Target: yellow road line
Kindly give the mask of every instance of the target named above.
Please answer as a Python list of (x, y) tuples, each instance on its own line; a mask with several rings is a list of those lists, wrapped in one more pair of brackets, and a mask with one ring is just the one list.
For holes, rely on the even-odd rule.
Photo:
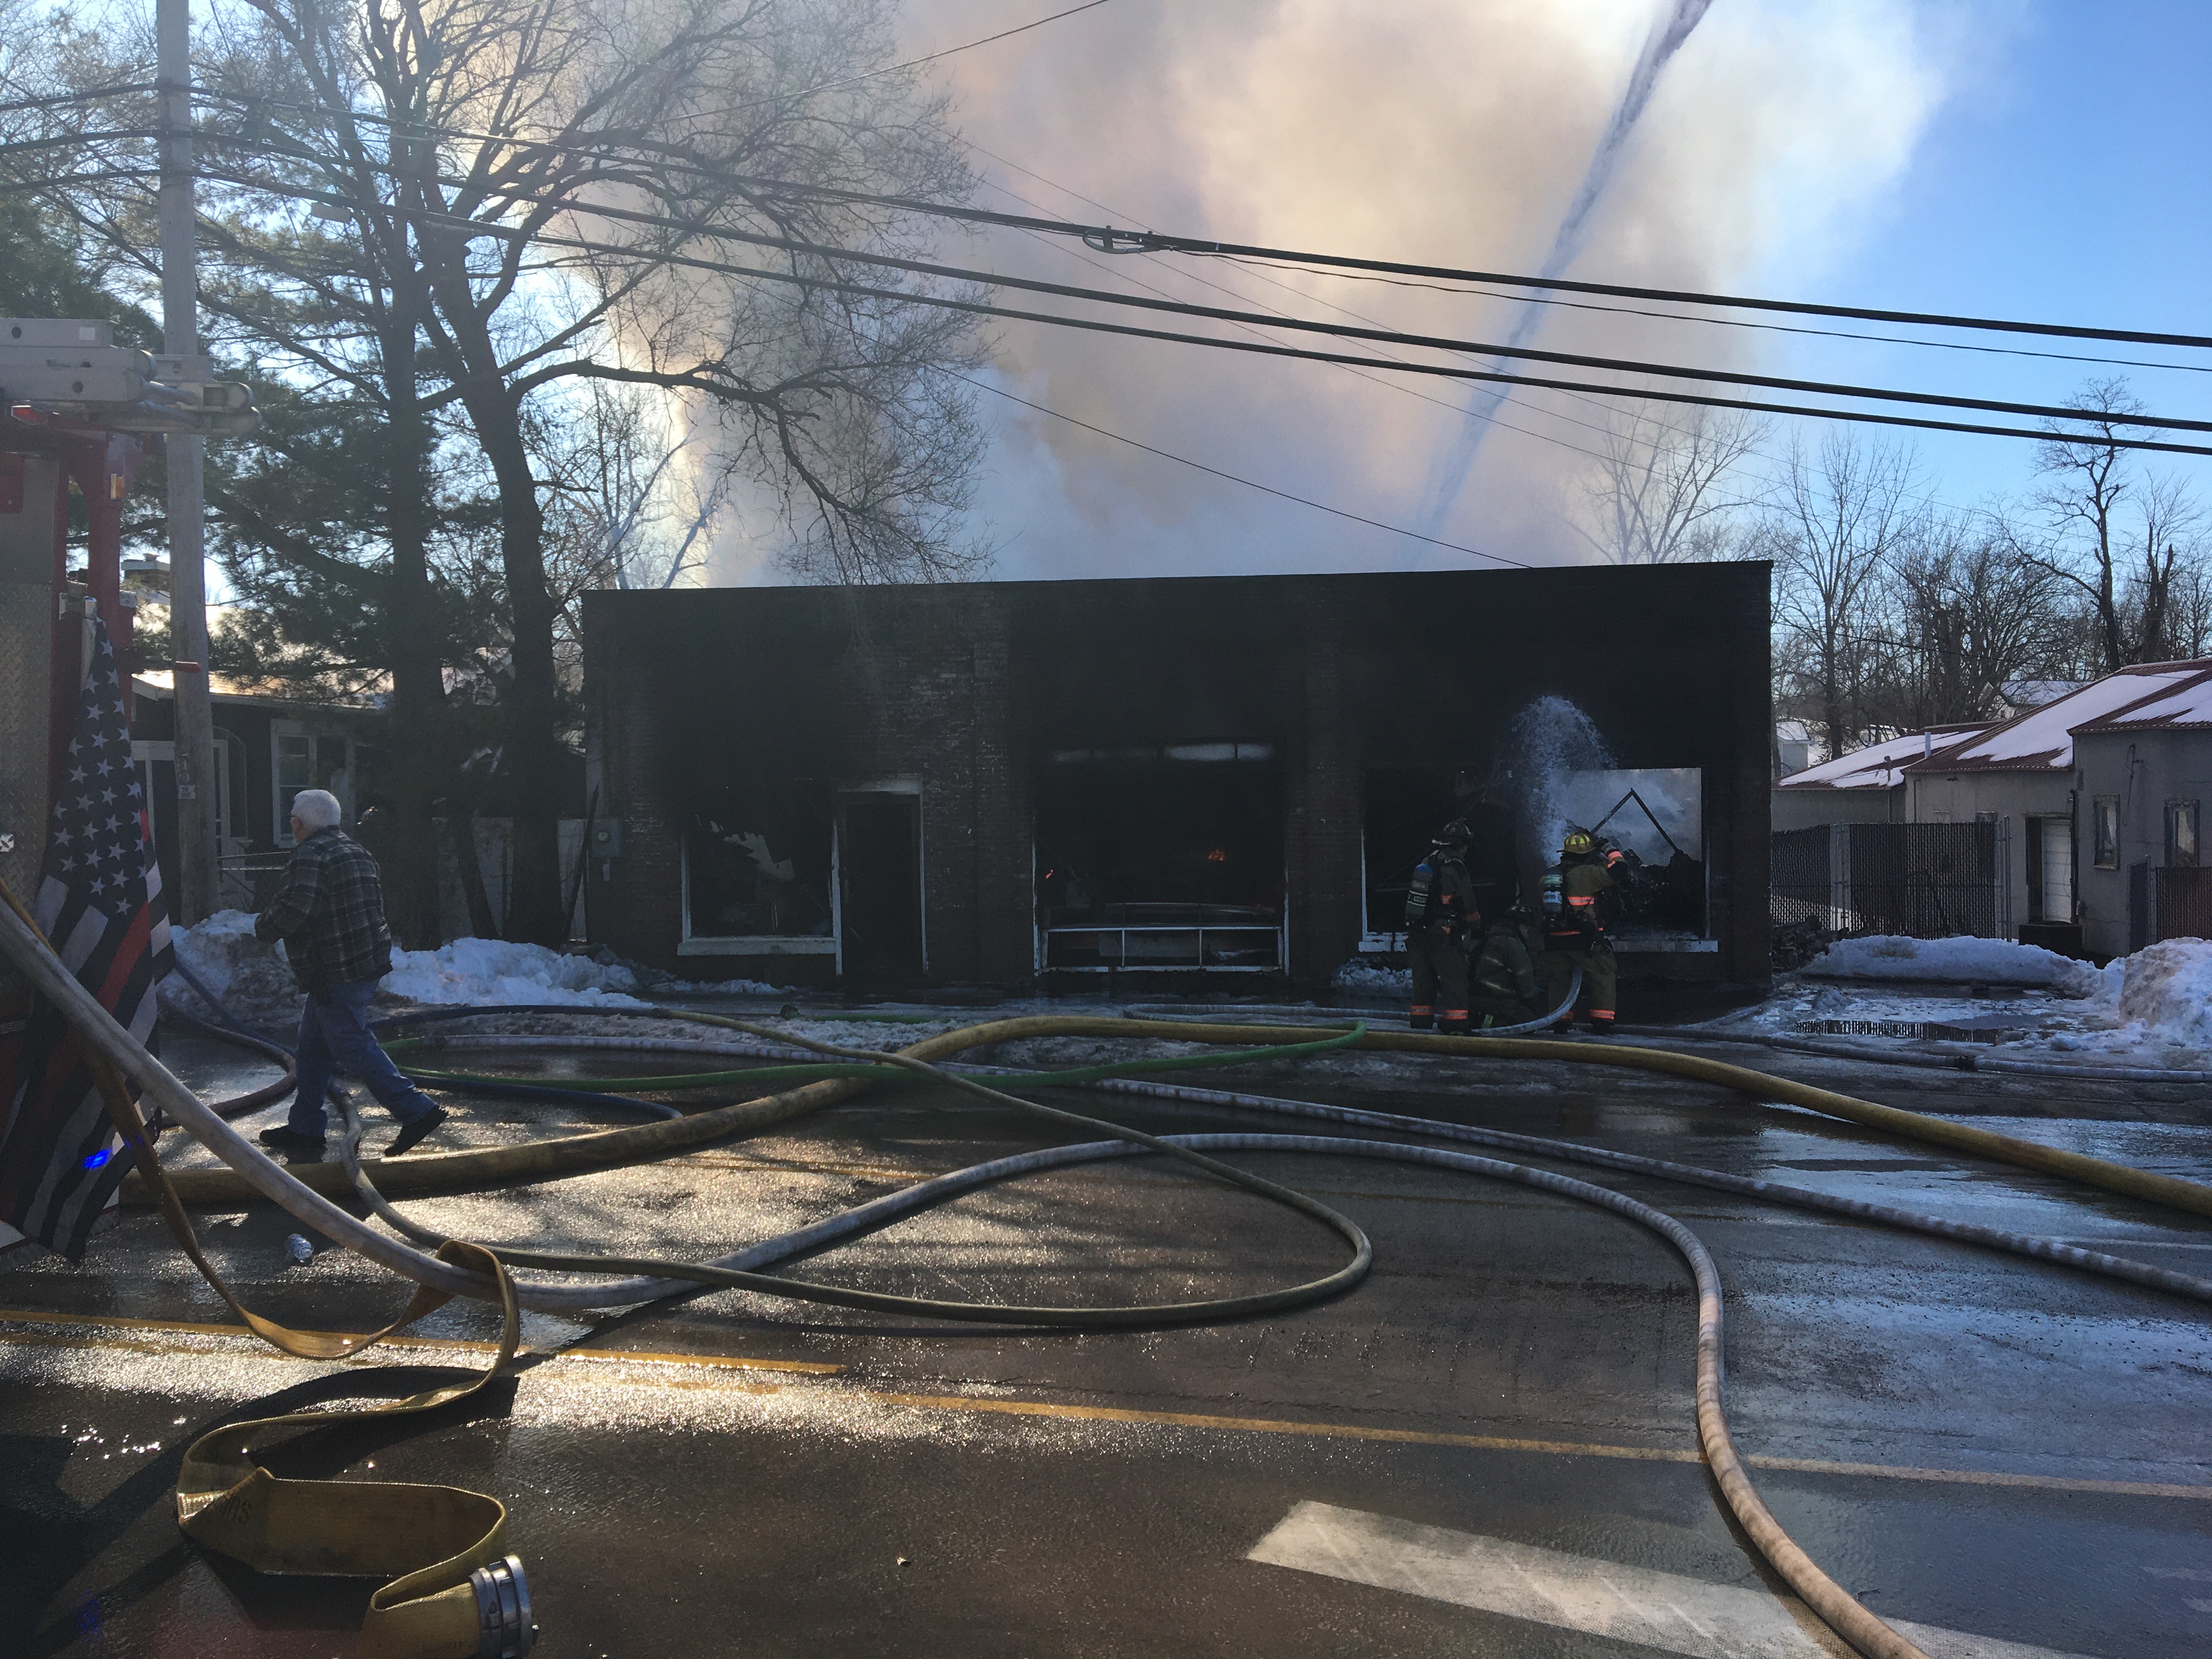
[[(810, 1375), (836, 1375), (847, 1369), (840, 1364), (617, 1349), (581, 1349), (571, 1347), (555, 1351), (520, 1350), (558, 1358), (781, 1371)], [(257, 1340), (246, 1327), (232, 1324), (0, 1309), (0, 1322), (76, 1328), (107, 1328)], [(494, 1341), (399, 1334), (386, 1338), (380, 1346), (472, 1352), (496, 1352), (498, 1345)], [(112, 1339), (99, 1346), (129, 1347), (135, 1345)], [(0, 1332), (0, 1341), (22, 1339)], [(315, 1332), (309, 1334), (351, 1334)]]
[[(1188, 1428), (1210, 1431), (1696, 1465), (1704, 1460), (1693, 1447), (1651, 1447), (1449, 1433), (1323, 1422), (1248, 1418), (995, 1398), (855, 1389), (848, 1396), (866, 1403), (920, 1410)], [(2131, 1497), (2212, 1500), (2212, 1485), (2122, 1481), (1790, 1458), (1751, 1454), (1743, 1462), (1769, 1471)], [(546, 1354), (548, 1359), (828, 1375), (845, 1370), (836, 1364), (678, 1353), (570, 1348)], [(249, 1339), (252, 1334), (237, 1326), (0, 1310), (0, 1322), (143, 1329)], [(71, 1338), (0, 1332), (0, 1343), (109, 1347), (150, 1354), (179, 1352), (173, 1346), (117, 1338)], [(772, 1394), (784, 1385), (656, 1376), (650, 1379), (608, 1379), (648, 1386)], [(477, 1352), (496, 1351), (490, 1342), (425, 1338), (393, 1338), (388, 1344)]]

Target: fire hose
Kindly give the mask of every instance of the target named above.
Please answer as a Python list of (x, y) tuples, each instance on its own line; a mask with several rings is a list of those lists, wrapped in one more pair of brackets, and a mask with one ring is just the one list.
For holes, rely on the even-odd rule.
[[(1700, 1442), (1729, 1503), (1760, 1549), (1818, 1613), (1863, 1653), (1902, 1658), (1919, 1652), (1849, 1597), (1796, 1550), (1759, 1503), (1729, 1441), (1721, 1404), (1722, 1337), (1717, 1277), (1701, 1246), (1675, 1221), (1619, 1194), (1546, 1171), (1426, 1148), (1312, 1137), (1154, 1137), (1103, 1123), (1116, 1141), (1003, 1160), (929, 1182), (807, 1231), (811, 1242), (772, 1241), (731, 1261), (696, 1266), (501, 1250), (519, 1264), (646, 1276), (610, 1285), (532, 1283), (506, 1292), (503, 1273), (470, 1272), (376, 1232), (269, 1162), (127, 1036), (21, 924), (0, 913), (0, 945), (97, 1051), (132, 1076), (154, 1100), (231, 1164), (244, 1188), (270, 1198), (319, 1231), (428, 1285), (480, 1296), (512, 1294), (525, 1306), (608, 1306), (664, 1292), (681, 1283), (733, 1283), (760, 1290), (754, 1268), (799, 1249), (819, 1248), (824, 1224), (879, 1225), (893, 1204), (906, 1212), (961, 1189), (1052, 1163), (1145, 1151), (1162, 1152), (1250, 1188), (1273, 1186), (1204, 1156), (1200, 1147), (1300, 1150), (1407, 1158), (1547, 1188), (1629, 1215), (1666, 1236), (1689, 1261), (1700, 1293), (1698, 1409)], [(1364, 1031), (1315, 1033), (1290, 1028), (1177, 1026), (1176, 1035), (1204, 1042), (1257, 1044), (1264, 1054), (1351, 1047), (1629, 1065), (1715, 1081), (1930, 1139), (1954, 1130), (1997, 1147), (1996, 1156), (2113, 1186), (2118, 1176), (2141, 1176), (2148, 1195), (2205, 1214), (2212, 1190), (1955, 1126), (1684, 1055), (1583, 1045)], [(395, 1176), (415, 1191), (629, 1161), (780, 1121), (848, 1097), (869, 1081), (866, 1074), (818, 1078), (782, 1093), (659, 1123), (490, 1152), (429, 1156), (381, 1164), (373, 1176), (346, 1151), (365, 1197)], [(898, 1053), (846, 1048), (718, 1017), (689, 1013), (678, 1017), (794, 1044), (883, 1075), (890, 1069), (925, 1077), (1069, 1122), (1097, 1122), (1007, 1095), (928, 1061), (987, 1042), (1030, 1036), (1159, 1036), (1158, 1023), (1055, 1016), (998, 1021), (927, 1039)], [(957, 1317), (1006, 1319), (1010, 1310), (982, 1305), (954, 1312), (911, 1298), (867, 1298), (857, 1304)], [(1341, 1290), (1364, 1271), (1364, 1239), (1345, 1222), (1358, 1243), (1354, 1262), (1325, 1281)], [(1313, 1200), (1273, 1188), (1316, 1219), (1343, 1222)], [(818, 1298), (823, 1289), (769, 1277), (779, 1292)], [(1132, 1310), (1154, 1322), (1182, 1309)], [(1060, 1313), (1109, 1310), (1032, 1310), (1041, 1323)], [(696, 1086), (697, 1073), (653, 1086)], [(1451, 1127), (1403, 1120), (1425, 1134)], [(167, 1187), (143, 1149), (141, 1168)], [(379, 1213), (397, 1215), (379, 1196)]]

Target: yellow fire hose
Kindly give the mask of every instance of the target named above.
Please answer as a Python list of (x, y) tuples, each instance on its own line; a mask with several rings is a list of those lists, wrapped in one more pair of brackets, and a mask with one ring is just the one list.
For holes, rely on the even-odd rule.
[[(198, 1538), (267, 1571), (322, 1571), (404, 1572), (374, 1599), (362, 1650), (381, 1659), (459, 1659), (462, 1654), (520, 1654), (532, 1637), (517, 1563), (494, 1561), (503, 1547), (503, 1512), (492, 1498), (450, 1488), (281, 1481), (249, 1462), (248, 1444), (261, 1430), (356, 1413), (309, 1413), (219, 1429), (194, 1444), (178, 1490), (180, 1522)], [(131, 1075), (234, 1168), (177, 1175), (173, 1192), (136, 1127), (137, 1110), (112, 1071), (111, 1106), (150, 1177), (133, 1196), (159, 1202), (188, 1241), (180, 1201), (273, 1197), (322, 1231), (415, 1277), (423, 1287), (401, 1324), (457, 1291), (501, 1301), (507, 1329), (497, 1365), (470, 1382), (393, 1403), (384, 1411), (422, 1411), (466, 1395), (498, 1373), (512, 1355), (520, 1297), (498, 1261), (482, 1247), (448, 1242), (433, 1260), (369, 1229), (265, 1160), (124, 1034), (47, 951), (27, 951), (10, 917), (0, 911), (0, 946), (66, 1012), (92, 1048)], [(2212, 1214), (2212, 1188), (1948, 1122), (1705, 1059), (1662, 1050), (1416, 1033), (1368, 1032), (1355, 1046), (1402, 1052), (1620, 1066), (1686, 1077), (2204, 1214)], [(870, 1080), (843, 1078), (651, 1125), (514, 1146), (376, 1163), (377, 1184), (405, 1194), (566, 1174), (649, 1158), (769, 1126), (852, 1096)], [(1257, 1047), (1307, 1042), (1342, 1032), (1044, 1015), (988, 1023), (924, 1040), (891, 1056), (910, 1065), (1019, 1037), (1060, 1036), (1162, 1038)], [(1866, 1655), (1925, 1657), (1831, 1583), (1839, 1605), (1820, 1612)], [(1716, 1350), (1710, 1380), (1702, 1364), (1698, 1396), (1701, 1435), (1718, 1413), (1717, 1291), (1700, 1273), (1700, 1346)], [(1827, 1582), (1779, 1530), (1759, 1546), (1804, 1595), (1801, 1575)], [(253, 1329), (290, 1352), (302, 1336), (246, 1313), (189, 1243), (194, 1259)], [(403, 1562), (387, 1541), (403, 1516), (422, 1533)], [(342, 1165), (298, 1170), (315, 1188), (330, 1188)], [(744, 1022), (687, 1012), (672, 1017), (749, 1031)], [(1742, 1509), (1724, 1459), (1713, 1459), (1733, 1508)], [(376, 1338), (325, 1338), (356, 1351)], [(805, 1046), (839, 1053), (834, 1046), (799, 1038)]]
[[(1783, 1103), (1882, 1131), (2212, 1218), (2212, 1187), (1875, 1103), (1703, 1056), (1643, 1047), (1370, 1030), (1349, 1048), (1495, 1060), (1552, 1060), (1662, 1073), (1728, 1088), (1759, 1101)], [(507, 1146), (367, 1161), (378, 1188), (392, 1196), (410, 1196), (563, 1176), (654, 1158), (770, 1127), (844, 1100), (871, 1085), (864, 1079), (834, 1079), (669, 1120)], [(1340, 1033), (1310, 1028), (1186, 1023), (1103, 1017), (1046, 1015), (988, 1022), (922, 1040), (901, 1052), (917, 1060), (936, 1060), (990, 1044), (1030, 1037), (1083, 1036), (1162, 1039), (1253, 1047), (1296, 1044)], [(169, 1178), (184, 1201), (212, 1205), (252, 1201), (263, 1194), (232, 1169), (173, 1171)], [(335, 1163), (290, 1166), (290, 1173), (317, 1192), (337, 1197), (353, 1190), (343, 1169)], [(670, 1011), (668, 1018), (742, 1030), (744, 1023), (692, 1011)], [(134, 1175), (122, 1187), (125, 1202), (151, 1202), (152, 1191)]]

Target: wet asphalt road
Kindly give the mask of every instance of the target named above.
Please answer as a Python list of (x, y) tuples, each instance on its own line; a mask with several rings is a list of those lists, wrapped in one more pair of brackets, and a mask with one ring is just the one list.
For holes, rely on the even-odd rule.
[[(1224, 1327), (1081, 1336), (941, 1328), (729, 1292), (693, 1295), (595, 1322), (532, 1316), (532, 1359), (514, 1382), (410, 1426), (326, 1431), (270, 1455), (279, 1474), (446, 1480), (500, 1497), (531, 1576), (545, 1655), (1042, 1655), (1585, 1656), (1728, 1651), (1698, 1595), (1767, 1591), (1764, 1568), (1731, 1529), (1693, 1449), (1691, 1285), (1670, 1249), (1627, 1221), (1568, 1201), (1440, 1170), (1270, 1153), (1237, 1158), (1353, 1216), (1375, 1239), (1375, 1273), (1330, 1305)], [(2203, 1307), (2042, 1264), (1562, 1164), (1675, 1214), (1713, 1251), (1728, 1290), (1730, 1419), (1769, 1504), (1815, 1559), (1884, 1616), (2045, 1651), (2120, 1659), (2212, 1653), (2212, 1346)], [(451, 1307), (422, 1326), (422, 1341), (347, 1367), (291, 1361), (220, 1329), (230, 1317), (144, 1212), (131, 1212), (74, 1268), (52, 1259), (0, 1270), (0, 1652), (317, 1656), (350, 1652), (369, 1584), (261, 1578), (182, 1540), (169, 1499), (179, 1454), (204, 1428), (347, 1395), (392, 1396), (482, 1359), (487, 1310)], [(1474, 1087), (1444, 1066), (1337, 1060), (1222, 1082), (1559, 1136), (2041, 1233), (2212, 1275), (2212, 1228), (1692, 1085), (1526, 1066)], [(792, 1269), (798, 1275), (958, 1300), (1132, 1302), (1231, 1294), (1328, 1272), (1342, 1247), (1309, 1221), (1143, 1163), (1067, 1170), (986, 1191)], [(948, 1092), (882, 1094), (759, 1139), (527, 1190), (414, 1200), (409, 1212), (451, 1232), (704, 1256), (820, 1217), (918, 1178), (1060, 1136)], [(1684, 1622), (1676, 1636), (1636, 1641), (1555, 1593), (1542, 1617), (1497, 1612), (1400, 1547), (1419, 1527), (1674, 1578)], [(368, 1328), (404, 1299), (391, 1278), (337, 1251), (290, 1266), (288, 1219), (270, 1209), (203, 1218), (210, 1255), (258, 1310), (319, 1328)], [(2063, 1113), (2063, 1097), (1984, 1092), (1948, 1103), (1986, 1126), (2197, 1177), (2212, 1177), (2212, 1130)], [(1382, 1543), (1355, 1559), (1249, 1559), (1302, 1504), (1365, 1516)], [(1293, 1129), (1275, 1121), (1070, 1092), (1060, 1102), (1152, 1129)], [(455, 1122), (456, 1145), (538, 1133), (584, 1120), (557, 1108), (484, 1103)], [(217, 1092), (266, 1074), (182, 1044), (179, 1069)], [(1856, 1091), (1927, 1110), (1947, 1083), (1869, 1073)]]

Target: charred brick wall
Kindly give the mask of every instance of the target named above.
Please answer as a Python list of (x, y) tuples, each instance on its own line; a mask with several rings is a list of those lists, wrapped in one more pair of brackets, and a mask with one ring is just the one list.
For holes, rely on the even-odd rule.
[[(1282, 763), (1293, 975), (1318, 982), (1357, 949), (1361, 926), (1361, 779), (1368, 767), (1437, 763), (1487, 766), (1513, 714), (1547, 693), (1569, 697), (1593, 718), (1623, 766), (1702, 768), (1711, 928), (1722, 948), (1705, 969), (1739, 983), (1765, 977), (1769, 700), (1768, 567), (1748, 563), (1668, 568), (976, 584), (933, 588), (777, 588), (587, 595), (585, 663), (591, 738), (624, 848), (612, 882), (593, 882), (593, 933), (629, 957), (673, 968), (681, 927), (680, 836), (701, 789), (738, 775), (773, 787), (834, 791), (890, 779), (920, 783), (930, 979), (1006, 984), (1033, 971), (1033, 791), (1038, 769), (1055, 752), (1229, 742), (1272, 744)], [(823, 977), (827, 957), (685, 961), (688, 975)]]

